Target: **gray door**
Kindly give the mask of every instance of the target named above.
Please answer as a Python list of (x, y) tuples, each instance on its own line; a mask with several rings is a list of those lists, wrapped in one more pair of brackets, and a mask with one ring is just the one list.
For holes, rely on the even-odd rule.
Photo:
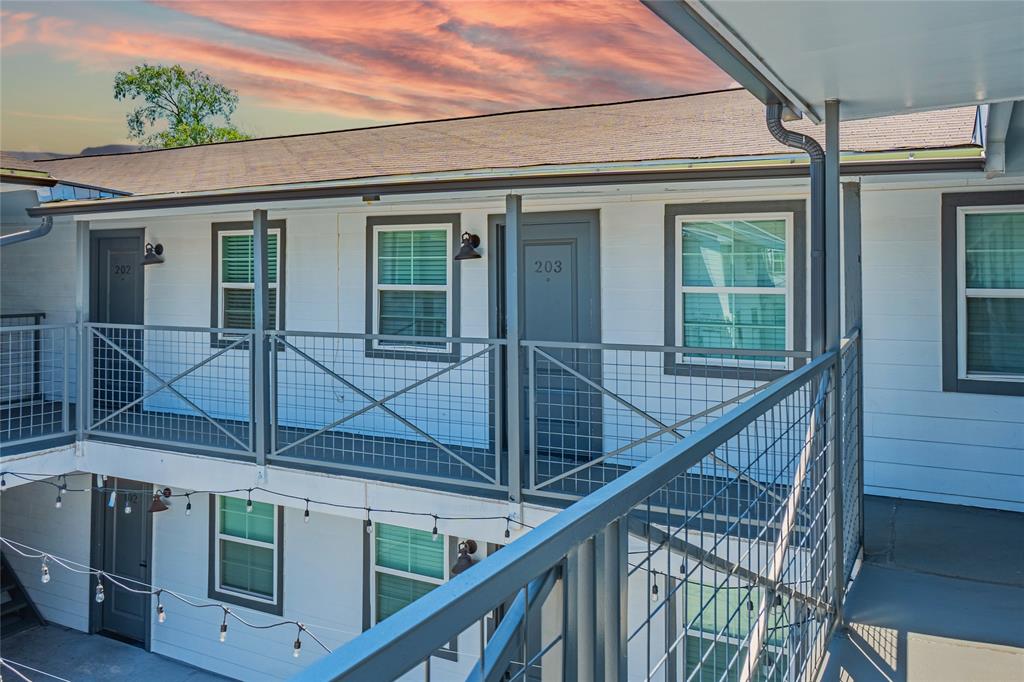
[[(96, 503), (103, 509), (99, 514), (99, 527), (95, 530), (100, 547), (102, 570), (148, 585), (150, 580), (150, 559), (152, 515), (148, 510), (152, 498), (144, 492), (153, 488), (150, 484), (126, 479), (108, 478), (105, 487), (106, 491)], [(135, 594), (116, 587), (107, 582), (105, 586), (105, 598), (98, 611), (99, 623), (95, 629), (129, 641), (145, 644), (149, 619), (150, 600), (148, 596)], [(109, 503), (111, 490), (117, 493), (112, 507)], [(126, 503), (130, 504), (130, 512), (126, 512)]]
[[(597, 211), (524, 213), (520, 239), (520, 314), (523, 338), (530, 341), (575, 342), (600, 342), (599, 228)], [(601, 352), (596, 350), (558, 349), (541, 345), (541, 349), (555, 360), (536, 355), (534, 365), (535, 438), (538, 474), (543, 478), (591, 458), (602, 450), (601, 396), (566, 367), (598, 383), (601, 379)], [(496, 289), (495, 309), (503, 315), (500, 285)], [(529, 377), (524, 375), (525, 399), (529, 400)], [(529, 419), (529, 404), (523, 404), (524, 421)], [(530, 372), (528, 358), (524, 357), (523, 374)], [(530, 443), (530, 432), (525, 430), (523, 443)], [(494, 238), (503, 239), (502, 229), (494, 231)], [(494, 217), (494, 221), (503, 222), (503, 217)]]
[[(97, 323), (122, 324), (142, 324), (144, 320), (144, 276), (142, 262), (144, 254), (144, 230), (120, 230), (92, 233), (91, 293), (90, 320)], [(94, 419), (101, 419), (106, 414), (130, 403), (141, 395), (143, 377), (140, 369), (117, 348), (142, 363), (142, 331), (103, 325), (96, 330), (111, 340), (112, 344), (98, 337), (93, 339), (94, 356), (93, 395)]]

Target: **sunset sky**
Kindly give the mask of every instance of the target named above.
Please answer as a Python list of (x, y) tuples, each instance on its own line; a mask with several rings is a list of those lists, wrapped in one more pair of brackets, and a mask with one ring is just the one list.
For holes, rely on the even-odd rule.
[(4, 150), (76, 152), (84, 147), (127, 142), (125, 116), (131, 104), (113, 101), (112, 84), (115, 71), (146, 62), (198, 67), (239, 92), (241, 102), (233, 121), (250, 135), (263, 136), (520, 109), (653, 97), (729, 87), (732, 81), (638, 3), (631, 0), (532, 1), (440, 0), (303, 1), (89, 2), (4, 2), (0, 14), (0, 141)]

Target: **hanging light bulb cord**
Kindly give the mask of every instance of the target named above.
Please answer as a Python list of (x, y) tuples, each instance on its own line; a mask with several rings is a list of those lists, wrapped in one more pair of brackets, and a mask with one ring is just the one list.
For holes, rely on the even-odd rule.
[[(429, 512), (387, 508), (379, 508), (320, 500), (278, 491), (259, 486), (254, 487), (213, 490), (190, 490), (186, 492), (175, 492), (169, 497), (176, 498), (210, 494), (221, 495), (246, 494), (251, 500), (251, 493), (257, 492), (310, 505), (319, 505), (325, 507), (362, 511), (367, 514), (387, 514), (429, 518), (435, 521), (474, 521), (497, 520), (506, 522), (506, 528), (513, 523), (521, 529), (532, 529), (536, 527), (507, 515), (478, 516), (474, 515), (441, 515)], [(0, 472), (0, 477), (11, 477), (34, 483), (41, 483), (52, 486), (62, 493), (80, 493), (97, 491), (103, 493), (115, 492), (119, 494), (132, 493), (150, 496), (155, 494), (152, 489), (139, 490), (114, 488), (105, 486), (91, 486), (79, 488), (68, 488), (65, 475), (54, 476), (13, 472)], [(56, 477), (63, 479), (60, 484), (49, 479)]]
[(255, 630), (267, 630), (287, 626), (297, 627), (297, 639), (304, 633), (326, 652), (331, 653), (330, 649), (303, 623), (295, 620), (284, 620), (266, 624), (258, 624), (244, 618), (224, 604), (216, 602), (203, 602), (169, 589), (155, 586), (89, 566), (0, 536), (0, 542), (17, 554), (27, 559), (38, 559), (44, 562), (58, 565), (72, 573), (95, 576), (99, 586), (105, 580), (116, 587), (132, 594), (157, 596), (160, 603), (164, 597), (170, 597), (188, 606), (200, 609), (213, 608), (222, 610), (225, 624), (229, 617), (245, 626)]

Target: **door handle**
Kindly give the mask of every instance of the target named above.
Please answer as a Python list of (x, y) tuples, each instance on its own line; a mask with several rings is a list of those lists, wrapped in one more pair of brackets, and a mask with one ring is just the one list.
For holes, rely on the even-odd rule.
[(144, 568), (148, 568), (148, 563), (144, 561), (143, 561), (139, 563), (139, 567)]

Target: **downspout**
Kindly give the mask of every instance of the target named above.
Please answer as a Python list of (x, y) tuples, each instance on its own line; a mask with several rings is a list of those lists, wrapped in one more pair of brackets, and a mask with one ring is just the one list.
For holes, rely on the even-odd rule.
[[(809, 238), (811, 255), (810, 274), (811, 309), (810, 313), (811, 343), (812, 355), (817, 357), (826, 351), (825, 324), (825, 260), (825, 154), (820, 144), (809, 136), (786, 129), (781, 122), (783, 106), (779, 104), (768, 104), (766, 111), (767, 127), (775, 139), (784, 145), (802, 150), (809, 155), (810, 181), (810, 201)], [(799, 287), (803, 283), (794, 283)]]
[(52, 230), (53, 222), (52, 216), (47, 216), (42, 219), (41, 224), (34, 228), (29, 228), (16, 232), (0, 236), (0, 246), (8, 246), (14, 244), (31, 240), (45, 236)]

